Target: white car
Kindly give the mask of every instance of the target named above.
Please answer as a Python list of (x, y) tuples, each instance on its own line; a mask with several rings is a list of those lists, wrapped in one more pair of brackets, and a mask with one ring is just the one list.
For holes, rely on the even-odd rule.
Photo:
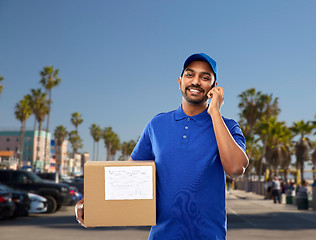
[(47, 210), (47, 199), (39, 195), (31, 193), (28, 193), (28, 195), (30, 199), (30, 206), (29, 213), (45, 213)]

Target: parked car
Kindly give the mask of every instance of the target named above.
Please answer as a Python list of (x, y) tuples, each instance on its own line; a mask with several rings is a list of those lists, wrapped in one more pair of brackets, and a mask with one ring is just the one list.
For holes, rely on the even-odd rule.
[(80, 191), (79, 193), (79, 190), (75, 187), (70, 186), (70, 192), (72, 196), (72, 200), (69, 205), (71, 206), (76, 204), (76, 203), (82, 199), (83, 195)]
[(28, 195), (30, 199), (30, 208), (28, 212), (31, 213), (43, 213), (47, 212), (47, 199), (39, 195), (32, 193), (28, 193)]
[(59, 184), (50, 181), (46, 181), (42, 179), (34, 173), (32, 172), (21, 170), (0, 170), (0, 183), (3, 183), (13, 188), (14, 189), (21, 190), (37, 194), (42, 196), (47, 199), (47, 212), (49, 213), (57, 211), (62, 205), (66, 206), (70, 204), (71, 198), (70, 190), (68, 185), (59, 183)]
[(84, 194), (84, 179), (82, 178), (70, 178), (69, 180), (65, 181), (62, 182), (65, 183), (71, 186), (76, 187), (79, 191), (80, 192), (83, 194)]
[(53, 181), (53, 182), (66, 184), (69, 185), (70, 189), (70, 192), (72, 199), (71, 203), (68, 205), (73, 205), (74, 202), (81, 200), (81, 199), (83, 195), (83, 189), (84, 183), (83, 178), (79, 178), (67, 177), (66, 179), (64, 175), (63, 177), (57, 173), (37, 173), (38, 176), (45, 180)]
[(60, 177), (58, 173), (37, 173), (37, 175), (43, 179), (48, 180), (50, 180), (57, 183), (61, 182), (60, 179)]
[(3, 184), (0, 184), (0, 191), (6, 192), (4, 191), (11, 193), (12, 201), (15, 203), (16, 207), (14, 213), (14, 217), (21, 216), (26, 216), (28, 215), (28, 211), (30, 207), (30, 200), (27, 193), (25, 192), (15, 190)]
[(15, 211), (16, 207), (15, 203), (12, 200), (12, 198), (11, 193), (10, 193), (6, 191), (1, 191), (0, 189), (0, 218), (13, 218), (14, 216)]

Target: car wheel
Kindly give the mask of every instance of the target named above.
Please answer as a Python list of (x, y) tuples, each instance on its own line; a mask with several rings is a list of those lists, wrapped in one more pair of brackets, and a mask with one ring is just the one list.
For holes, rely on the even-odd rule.
[(57, 203), (54, 197), (50, 196), (45, 196), (45, 197), (47, 200), (47, 212), (45, 213), (52, 213), (57, 211)]
[(56, 210), (57, 211), (63, 206), (59, 204), (58, 203)]

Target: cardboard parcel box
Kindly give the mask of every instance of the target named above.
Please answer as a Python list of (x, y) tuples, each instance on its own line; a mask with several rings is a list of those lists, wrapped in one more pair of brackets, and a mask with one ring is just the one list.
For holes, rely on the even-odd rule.
[(156, 170), (154, 161), (88, 161), (84, 166), (84, 222), (87, 227), (100, 226), (144, 226), (149, 225), (151, 226), (156, 224)]

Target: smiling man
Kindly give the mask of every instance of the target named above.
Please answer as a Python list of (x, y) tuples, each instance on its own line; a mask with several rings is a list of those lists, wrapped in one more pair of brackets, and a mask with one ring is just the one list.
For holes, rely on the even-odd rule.
[[(131, 160), (154, 160), (157, 168), (157, 225), (152, 227), (149, 238), (162, 240), (171, 239), (192, 240), (199, 239), (226, 239), (226, 203), (225, 172), (233, 178), (242, 175), (248, 164), (248, 159), (245, 153), (245, 141), (239, 126), (234, 120), (223, 118), (219, 112), (224, 101), (223, 89), (216, 86), (217, 74), (216, 62), (206, 54), (201, 53), (192, 55), (185, 61), (181, 75), (178, 80), (179, 86), (182, 93), (182, 104), (177, 110), (156, 115), (146, 126), (140, 139), (131, 155)], [(207, 99), (211, 99), (209, 105)]]
[[(233, 178), (242, 175), (248, 164), (248, 159), (245, 153), (245, 140), (239, 125), (233, 120), (222, 117), (220, 111), (224, 101), (223, 89), (217, 86), (217, 69), (216, 62), (206, 54), (202, 53), (192, 55), (185, 61), (181, 75), (178, 80), (179, 86), (182, 93), (182, 104), (178, 109), (170, 112), (158, 114), (148, 123), (131, 155), (130, 160), (138, 161), (143, 160), (155, 160), (157, 172), (157, 224), (151, 228), (149, 239), (166, 240), (200, 240), (213, 239), (222, 240), (226, 239), (226, 200), (225, 173)], [(84, 210), (80, 210), (78, 219), (82, 222), (81, 216)]]

